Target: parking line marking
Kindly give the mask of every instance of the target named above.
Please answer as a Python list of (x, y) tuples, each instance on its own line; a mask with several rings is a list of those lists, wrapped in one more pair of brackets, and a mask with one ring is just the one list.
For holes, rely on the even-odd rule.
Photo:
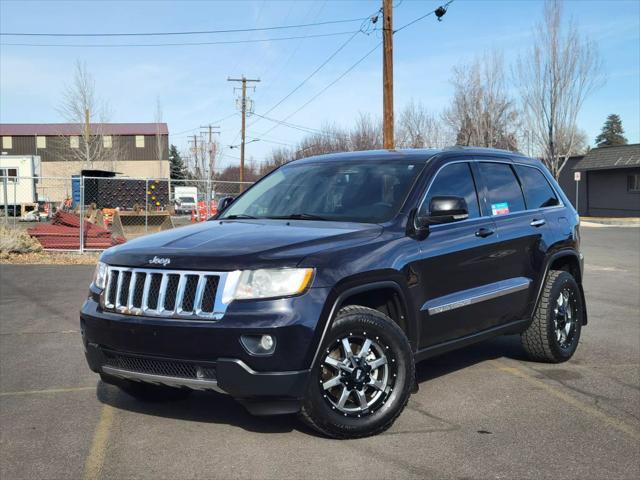
[(497, 360), (490, 360), (490, 362), (498, 370), (512, 375), (522, 379), (530, 384), (543, 389), (550, 394), (580, 410), (584, 413), (591, 417), (602, 421), (615, 429), (625, 433), (637, 440), (640, 440), (640, 433), (636, 429), (622, 421), (603, 412), (596, 408), (584, 403), (559, 389), (552, 386), (530, 375), (518, 368), (507, 365)]
[(50, 389), (34, 390), (20, 391), (4, 392), (0, 392), (0, 397), (9, 396), (34, 395), (35, 394), (47, 394), (64, 393), (79, 392), (84, 391), (95, 390), (96, 389), (95, 385), (90, 387), (80, 387), (62, 388)]
[(85, 462), (84, 474), (83, 478), (86, 480), (94, 480), (100, 478), (103, 467), (111, 429), (113, 422), (115, 409), (109, 405), (103, 405), (98, 423), (95, 430), (91, 448)]

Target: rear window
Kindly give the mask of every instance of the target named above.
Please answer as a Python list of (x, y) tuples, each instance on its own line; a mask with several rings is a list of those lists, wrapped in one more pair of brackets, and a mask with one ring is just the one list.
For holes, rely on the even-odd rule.
[(504, 215), (525, 210), (525, 203), (521, 187), (510, 165), (502, 163), (496, 163), (482, 162), (478, 165), (487, 188), (487, 197), (492, 215)]
[(525, 198), (528, 209), (532, 209), (556, 206), (559, 202), (556, 195), (545, 176), (537, 168), (519, 165), (515, 165), (516, 171), (521, 181), (524, 191)]

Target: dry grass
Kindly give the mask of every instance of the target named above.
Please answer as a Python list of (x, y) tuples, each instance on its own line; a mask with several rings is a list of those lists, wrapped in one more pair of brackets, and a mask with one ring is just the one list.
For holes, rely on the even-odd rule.
[(30, 236), (26, 231), (15, 228), (9, 228), (5, 226), (0, 226), (0, 254), (23, 253), (30, 253), (42, 251), (42, 247), (38, 241)]
[(46, 264), (69, 265), (94, 265), (98, 262), (99, 253), (86, 253), (82, 254), (70, 253), (64, 253), (44, 252), (13, 254), (0, 253), (0, 264)]

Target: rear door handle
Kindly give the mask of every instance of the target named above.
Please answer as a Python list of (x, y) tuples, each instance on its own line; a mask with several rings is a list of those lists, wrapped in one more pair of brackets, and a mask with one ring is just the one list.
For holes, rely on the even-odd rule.
[(530, 222), (531, 227), (532, 226), (535, 227), (539, 227), (545, 225), (546, 221), (543, 219), (535, 219)]
[(484, 238), (494, 234), (494, 231), (495, 230), (483, 227), (476, 231), (475, 234), (478, 237)]

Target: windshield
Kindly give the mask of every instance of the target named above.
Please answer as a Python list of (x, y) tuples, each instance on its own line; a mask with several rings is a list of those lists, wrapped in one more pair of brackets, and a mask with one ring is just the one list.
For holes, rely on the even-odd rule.
[(279, 169), (256, 184), (228, 208), (221, 218), (291, 218), (315, 220), (347, 221), (369, 223), (380, 223), (390, 220), (399, 210), (420, 170), (420, 164), (400, 162), (391, 164), (369, 163), (351, 163), (326, 162), (319, 164), (293, 164)]
[(178, 201), (181, 203), (194, 203), (195, 201), (193, 197), (179, 197)]

